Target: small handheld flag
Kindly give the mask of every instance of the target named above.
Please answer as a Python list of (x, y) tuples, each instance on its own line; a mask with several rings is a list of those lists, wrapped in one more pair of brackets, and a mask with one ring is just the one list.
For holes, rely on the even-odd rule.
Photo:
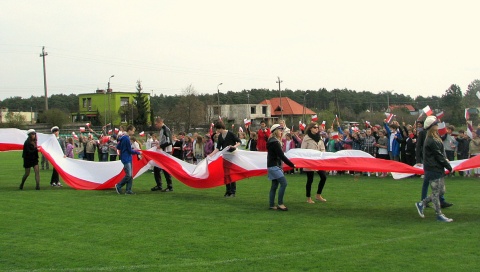
[(144, 135), (145, 137), (145, 132), (143, 131), (139, 133), (139, 136), (143, 137)]
[(442, 111), (437, 114), (436, 115), (437, 119), (440, 119), (444, 117), (444, 112)]
[(442, 136), (446, 134), (447, 132), (447, 131), (446, 127), (445, 122), (440, 122), (442, 123), (438, 123), (438, 132), (440, 136)]
[(85, 127), (81, 127), (79, 128), (80, 132), (85, 132), (85, 130), (86, 132)]
[(311, 121), (314, 122), (316, 122), (318, 119), (317, 115), (315, 114), (313, 115), (312, 116)]
[(433, 113), (433, 112), (429, 106), (427, 105), (426, 107), (421, 110), (428, 116), (432, 115)]

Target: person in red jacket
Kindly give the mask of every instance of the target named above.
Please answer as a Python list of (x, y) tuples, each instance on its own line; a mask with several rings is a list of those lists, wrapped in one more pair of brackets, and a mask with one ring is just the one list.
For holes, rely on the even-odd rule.
[(271, 134), (270, 130), (266, 125), (265, 121), (262, 120), (260, 124), (261, 126), (257, 133), (258, 137), (257, 142), (257, 150), (260, 151), (265, 152), (267, 151), (267, 147), (266, 145), (267, 141)]

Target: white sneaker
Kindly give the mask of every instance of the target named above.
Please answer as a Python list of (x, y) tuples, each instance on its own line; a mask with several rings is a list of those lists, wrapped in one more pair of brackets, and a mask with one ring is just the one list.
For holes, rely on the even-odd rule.
[(438, 215), (437, 216), (437, 221), (444, 222), (453, 222), (453, 219), (449, 218), (447, 218), (444, 214), (440, 214)]
[(58, 187), (62, 187), (63, 186), (59, 181), (57, 184)]

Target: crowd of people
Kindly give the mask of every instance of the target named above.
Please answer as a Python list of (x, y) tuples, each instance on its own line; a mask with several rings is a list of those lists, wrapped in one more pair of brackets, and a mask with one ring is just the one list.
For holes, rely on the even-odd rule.
[[(210, 132), (205, 135), (180, 133), (174, 135), (160, 116), (155, 119), (155, 126), (158, 132), (149, 134), (145, 143), (146, 150), (155, 147), (159, 150), (169, 153), (178, 159), (194, 164), (227, 148), (229, 152), (239, 149), (267, 153), (268, 178), (272, 180), (270, 195), (270, 209), (285, 211), (289, 209), (283, 204), (283, 197), (287, 183), (285, 174), (295, 174), (295, 167), (283, 154), (295, 148), (316, 150), (320, 152), (337, 152), (341, 150), (361, 150), (379, 159), (393, 160), (411, 165), (424, 165), (425, 175), (420, 202), (416, 204), (419, 214), (423, 217), (423, 209), (430, 201), (434, 204), (439, 220), (446, 222), (450, 220), (442, 215), (440, 209), (452, 206), (444, 199), (444, 183), (438, 183), (439, 176), (443, 177), (443, 171), (434, 171), (445, 168), (451, 170), (448, 162), (457, 159), (465, 159), (480, 154), (480, 131), (473, 131), (470, 138), (462, 129), (454, 134), (455, 127), (448, 126), (444, 135), (438, 132), (438, 120), (432, 120), (430, 115), (425, 121), (418, 121), (413, 125), (402, 123), (395, 121), (372, 126), (368, 125), (362, 129), (356, 126), (341, 126), (337, 118), (336, 125), (328, 128), (323, 124), (312, 122), (302, 130), (291, 131), (283, 120), (268, 129), (265, 121), (261, 121), (259, 130), (253, 130), (250, 126), (246, 126), (246, 133), (241, 128), (237, 133), (227, 130), (224, 123), (220, 121), (212, 125)], [(115, 188), (120, 193), (123, 185), (127, 185), (126, 194), (132, 194), (131, 155), (141, 156), (142, 145), (134, 136), (135, 130), (134, 126), (122, 127), (117, 134), (108, 135), (105, 126), (100, 134), (90, 129), (87, 135), (81, 135), (76, 143), (72, 137), (65, 139), (59, 137), (59, 128), (55, 126), (50, 130), (56, 137), (65, 157), (74, 158), (75, 152), (79, 159), (93, 161), (97, 151), (99, 161), (116, 161), (118, 156), (123, 163), (126, 176)], [(306, 176), (306, 202), (312, 204), (316, 201), (327, 202), (322, 195), (328, 175), (346, 174), (371, 176), (370, 172), (336, 171), (327, 172), (310, 169), (300, 169)], [(25, 173), (20, 186), (21, 190), (33, 166), (35, 172), (36, 188), (39, 191), (39, 159), (36, 144), (36, 134), (34, 130), (29, 130), (23, 153)], [(156, 166), (153, 169), (155, 185), (151, 191), (173, 192), (172, 176), (166, 171)], [(231, 179), (226, 166), (224, 179), (226, 190), (224, 197), (235, 197), (237, 191), (236, 184)], [(51, 186), (62, 187), (57, 172), (54, 168), (51, 179)], [(316, 172), (320, 178), (314, 200), (311, 194), (311, 189)], [(479, 176), (477, 169), (458, 173), (462, 176)], [(293, 169), (283, 173), (281, 165), (282, 161)], [(278, 206), (274, 204), (275, 194), (279, 185)], [(427, 197), (428, 185), (432, 186), (433, 196)], [(42, 156), (42, 170), (45, 163), (48, 170), (48, 161)], [(379, 177), (385, 177), (388, 173), (374, 173)], [(432, 152), (435, 153), (437, 161), (431, 161)], [(162, 171), (166, 182), (165, 189), (162, 181)], [(428, 146), (435, 147), (435, 151), (431, 151)], [(450, 176), (455, 176), (454, 172), (450, 171)], [(433, 186), (432, 180), (437, 181)]]

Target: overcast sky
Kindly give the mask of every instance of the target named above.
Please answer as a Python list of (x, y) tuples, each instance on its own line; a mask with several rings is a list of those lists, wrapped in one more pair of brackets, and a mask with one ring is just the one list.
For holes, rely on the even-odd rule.
[(215, 93), (220, 82), (220, 91), (239, 91), (255, 88), (278, 89), (277, 76), (283, 81), (281, 87), (294, 90), (347, 88), (352, 90), (373, 92), (392, 91), (413, 96), (442, 95), (451, 84), (458, 84), (464, 92), (469, 83), (480, 78), (480, 27), (479, 19), (480, 1), (297, 1), (210, 1), (122, 1), (48, 1), (1, 0), (0, 8), (0, 99), (15, 96), (29, 97), (44, 95), (41, 50), (44, 45), (48, 54), (46, 61), (48, 94), (93, 93), (97, 88), (106, 89), (110, 75), (116, 75), (110, 80), (113, 91), (135, 91), (136, 80), (140, 79), (145, 91), (158, 95), (162, 93), (168, 95), (178, 94), (190, 84), (200, 93)]

